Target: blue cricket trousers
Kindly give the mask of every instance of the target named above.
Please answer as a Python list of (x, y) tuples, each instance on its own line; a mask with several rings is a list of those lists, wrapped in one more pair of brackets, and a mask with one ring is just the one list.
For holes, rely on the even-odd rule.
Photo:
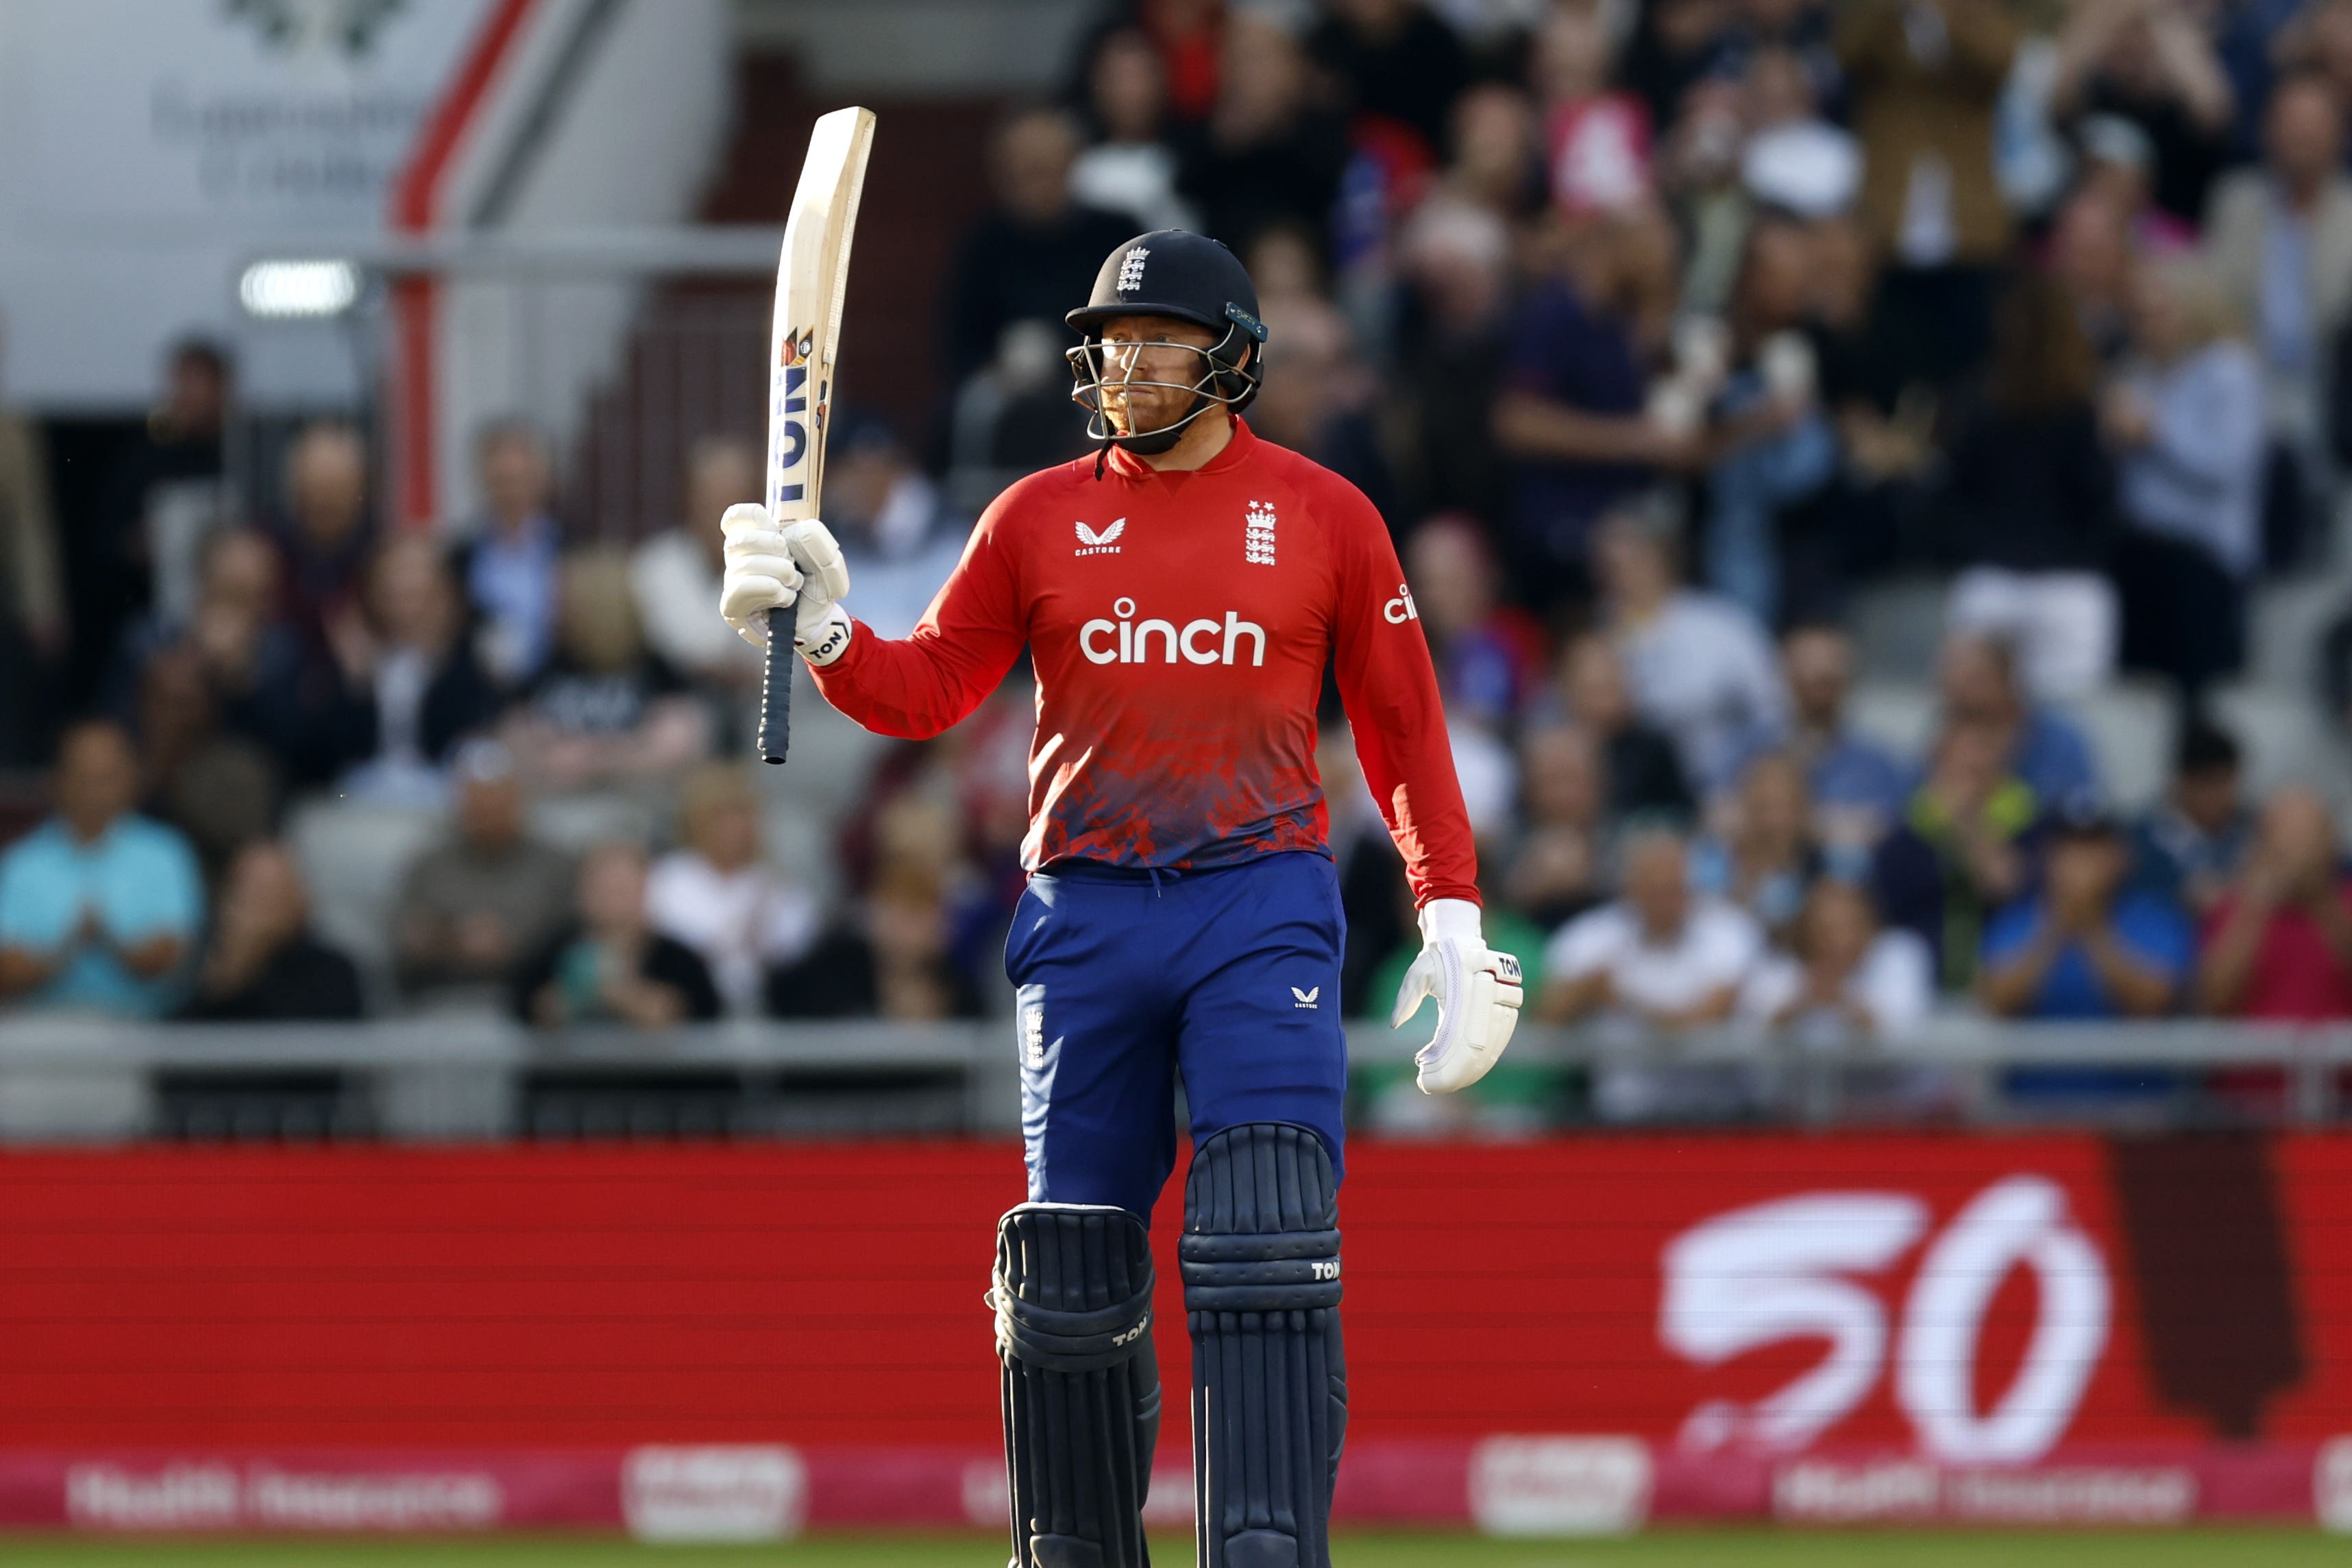
[(1341, 1172), (1347, 1051), (1338, 1000), (1344, 925), (1333, 862), (1313, 852), (1284, 852), (1231, 867), (1174, 874), (1066, 861), (1034, 876), (1017, 906), (1006, 952), (1007, 974), (1016, 986), (1025, 1152), (1030, 1201), (1118, 1205), (1148, 1221), (1175, 1162), (1174, 1087), (1181, 1074), (1194, 1146), (1229, 1126), (1254, 1121), (1289, 1121), (1314, 1129), (1328, 1147), (1336, 1176)]

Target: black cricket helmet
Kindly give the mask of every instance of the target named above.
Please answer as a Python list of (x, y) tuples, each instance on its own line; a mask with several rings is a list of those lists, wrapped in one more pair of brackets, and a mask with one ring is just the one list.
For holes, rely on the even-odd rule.
[[(1192, 422), (1213, 405), (1241, 412), (1255, 395), (1260, 380), (1253, 349), (1266, 341), (1255, 291), (1245, 268), (1228, 247), (1213, 238), (1180, 229), (1162, 229), (1139, 236), (1115, 248), (1099, 270), (1087, 306), (1068, 312), (1065, 319), (1086, 341), (1066, 353), (1076, 381), (1072, 397), (1090, 413), (1089, 436), (1098, 441), (1147, 453), (1165, 451)], [(1190, 383), (1134, 380), (1135, 359), (1108, 378), (1113, 385), (1159, 386), (1194, 394), (1191, 409), (1167, 427), (1138, 435), (1121, 435), (1110, 424), (1102, 404), (1107, 362), (1100, 332), (1109, 320), (1134, 315), (1163, 316), (1191, 322), (1221, 335), (1213, 346), (1192, 350), (1202, 357), (1202, 373)]]

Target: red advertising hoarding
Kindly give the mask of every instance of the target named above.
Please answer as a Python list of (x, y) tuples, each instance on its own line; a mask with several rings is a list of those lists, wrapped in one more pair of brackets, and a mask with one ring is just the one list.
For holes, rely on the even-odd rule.
[[(1360, 1519), (1476, 1520), (1493, 1529), (1608, 1527), (1671, 1515), (2137, 1521), (2351, 1509), (2352, 1375), (2352, 1138), (2220, 1134), (2155, 1137), (1779, 1134), (1593, 1137), (1503, 1146), (1359, 1143), (1342, 1196), (1353, 1421), (1341, 1507)], [(134, 1528), (150, 1514), (197, 1527), (420, 1528), (635, 1521), (627, 1500), (750, 1496), (762, 1520), (982, 1519), (1000, 1507), (990, 1321), (981, 1303), (995, 1215), (1021, 1195), (1015, 1149), (946, 1142), (816, 1145), (127, 1151), (0, 1154), (0, 1520)], [(1171, 1192), (1160, 1210), (1162, 1323), (1180, 1324)], [(1181, 1415), (1168, 1433), (1162, 1510), (1182, 1510)], [(1158, 1342), (1171, 1386), (1187, 1380), (1181, 1334)]]

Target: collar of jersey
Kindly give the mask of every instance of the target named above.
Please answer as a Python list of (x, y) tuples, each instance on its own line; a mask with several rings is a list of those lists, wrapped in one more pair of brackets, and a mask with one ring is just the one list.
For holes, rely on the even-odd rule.
[(1139, 480), (1155, 478), (1174, 481), (1221, 472), (1238, 465), (1256, 441), (1244, 418), (1234, 416), (1233, 436), (1224, 448), (1199, 469), (1164, 471), (1154, 468), (1124, 447), (1113, 447), (1108, 457), (1108, 467), (1125, 479)]

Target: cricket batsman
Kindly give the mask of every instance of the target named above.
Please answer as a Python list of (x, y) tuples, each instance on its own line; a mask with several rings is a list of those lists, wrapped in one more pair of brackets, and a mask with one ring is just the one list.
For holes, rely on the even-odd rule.
[(822, 521), (776, 525), (759, 504), (727, 511), (722, 615), (761, 647), (773, 612), (791, 609), (793, 641), (828, 701), (872, 731), (919, 740), (955, 725), (993, 691), (1026, 646), (1037, 678), (1024, 891), (1006, 945), (1017, 1013), (1028, 1200), (1000, 1222), (993, 1286), (1016, 1568), (1140, 1568), (1149, 1562), (1141, 1521), (1160, 1414), (1147, 1225), (1175, 1161), (1174, 1083), (1183, 1081), (1193, 1147), (1179, 1252), (1193, 1362), (1192, 1401), (1198, 1562), (1205, 1568), (1327, 1568), (1328, 1515), (1347, 1418), (1337, 1196), (1343, 1172), (1345, 1043), (1338, 1001), (1344, 928), (1314, 751), (1324, 668), (1334, 667), (1367, 781), (1407, 867), (1424, 943), (1393, 1009), (1400, 1025), (1433, 996), (1440, 1024), (1417, 1059), (1422, 1089), (1450, 1093), (1484, 1077), (1509, 1040), (1523, 997), (1517, 962), (1483, 942), (1474, 849), (1426, 642), (1382, 519), (1360, 490), (1302, 456), (1257, 438), (1239, 416), (1255, 393), (1265, 330), (1246, 269), (1216, 240), (1163, 229), (1122, 244), (1067, 321), (1084, 341), (1068, 354), (1098, 452), (1015, 482), (984, 511), (954, 572), (908, 638), (884, 640), (846, 612), (844, 559)]

